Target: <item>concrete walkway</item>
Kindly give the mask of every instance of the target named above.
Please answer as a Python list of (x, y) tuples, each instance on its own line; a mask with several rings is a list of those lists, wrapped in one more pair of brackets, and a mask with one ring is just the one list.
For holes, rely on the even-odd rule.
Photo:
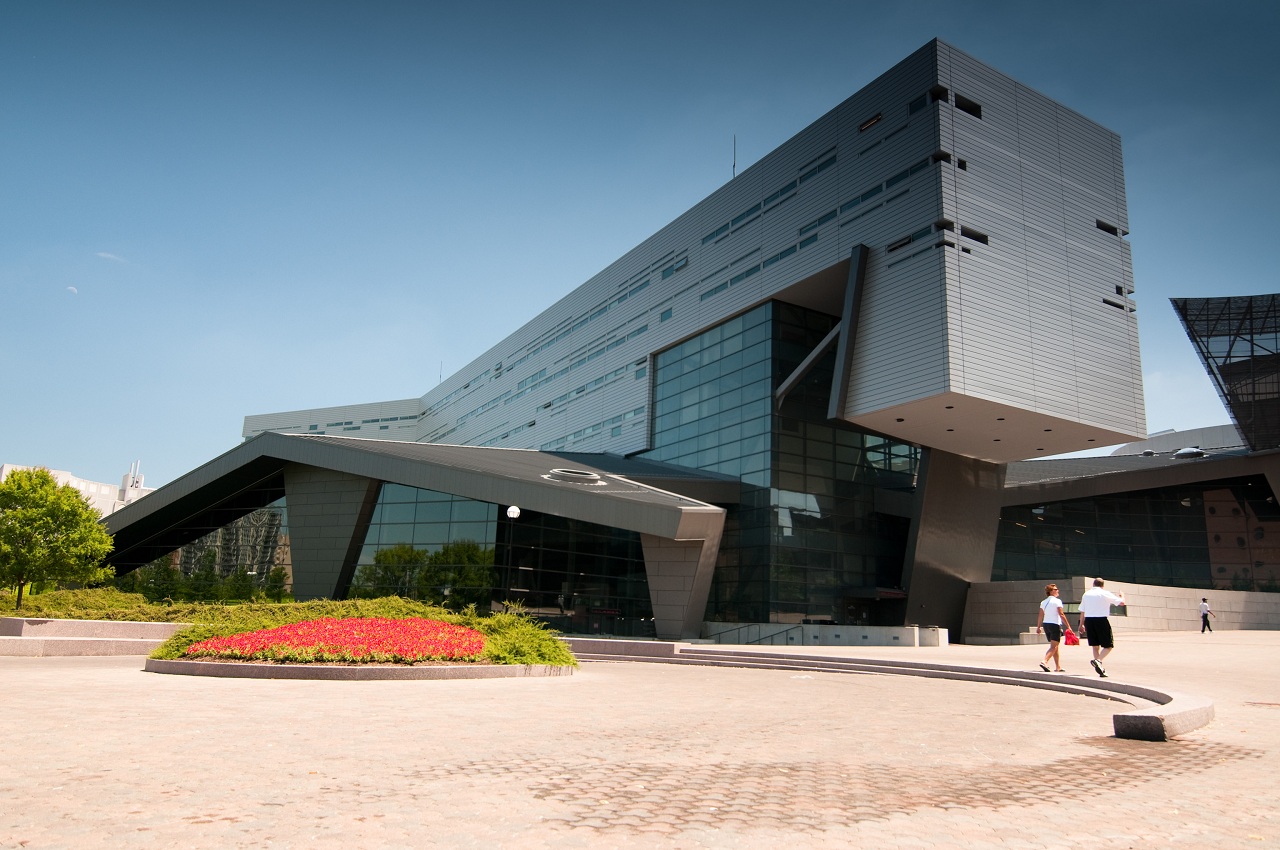
[[(1280, 803), (1274, 787), (1280, 772), (1280, 632), (1124, 634), (1107, 666), (1113, 678), (1207, 696), (1218, 710), (1212, 724), (1171, 743), (1124, 741), (1111, 737), (1112, 704), (1087, 697), (1005, 686), (909, 677), (608, 663), (589, 664), (572, 677), (482, 681), (322, 682), (195, 678), (142, 673), (139, 658), (0, 658), (0, 724), (9, 731), (7, 767), (0, 777), (0, 847), (190, 847), (851, 848), (1251, 848), (1280, 846)], [(956, 647), (866, 649), (857, 655), (1037, 671), (1038, 647)], [(1087, 648), (1064, 649), (1067, 669), (1090, 677)]]

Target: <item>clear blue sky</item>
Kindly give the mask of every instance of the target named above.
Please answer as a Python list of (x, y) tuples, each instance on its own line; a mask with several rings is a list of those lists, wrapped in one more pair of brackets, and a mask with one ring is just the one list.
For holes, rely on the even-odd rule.
[(729, 179), (734, 134), (740, 171), (936, 35), (1121, 134), (1124, 148), (1150, 431), (1221, 424), (1225, 414), (1166, 299), (1280, 291), (1273, 243), (1280, 232), (1280, 77), (1274, 72), (1280, 5), (1273, 2), (727, 2), (75, 2), (6, 0), (0, 14), (0, 461), (66, 469), (92, 480), (116, 481), (136, 459), (153, 487), (172, 480), (238, 444), (245, 414), (420, 396), (452, 373)]

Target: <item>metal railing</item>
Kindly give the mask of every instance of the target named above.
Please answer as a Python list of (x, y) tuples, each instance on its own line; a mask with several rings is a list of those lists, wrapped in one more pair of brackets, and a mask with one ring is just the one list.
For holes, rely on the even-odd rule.
[[(763, 630), (768, 624), (749, 623), (709, 636), (718, 644), (751, 645), (788, 645), (790, 640), (789, 636), (794, 632), (800, 632), (803, 636), (803, 626), (799, 625), (792, 626), (782, 631), (763, 635)], [(741, 639), (738, 634), (745, 631), (747, 639)], [(729, 635), (733, 635), (737, 639), (725, 639)], [(755, 636), (751, 637), (751, 630), (755, 630)], [(799, 642), (803, 646), (803, 639)]]

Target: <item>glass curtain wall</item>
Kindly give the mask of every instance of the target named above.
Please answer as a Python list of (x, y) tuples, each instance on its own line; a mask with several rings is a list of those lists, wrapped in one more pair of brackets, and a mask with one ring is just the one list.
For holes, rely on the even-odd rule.
[(1002, 511), (992, 579), (996, 581), (1032, 579), (1050, 581), (1077, 576), (1101, 576), (1108, 579), (1155, 585), (1280, 592), (1280, 510), (1264, 475), (1245, 478), (1095, 497), (1087, 500), (1010, 507)]
[(480, 611), (501, 610), (505, 603), (517, 603), (531, 614), (564, 631), (578, 634), (653, 635), (652, 611), (639, 534), (522, 509), (518, 518), (509, 520), (504, 506), (434, 491), (389, 483), (382, 485), (347, 596), (354, 597), (401, 596), (457, 609), (473, 603)]
[(210, 568), (221, 578), (242, 570), (259, 583), (263, 581), (273, 567), (281, 566), (291, 571), (291, 561), (285, 500), (282, 495), (266, 506), (239, 517), (182, 547), (171, 556), (172, 562), (186, 575), (190, 576), (199, 569)]
[[(143, 593), (151, 599), (218, 600), (222, 599), (245, 600), (259, 594), (282, 595), (292, 583), (292, 563), (286, 504), (282, 481), (274, 481), (239, 494), (238, 500), (211, 508), (195, 521), (195, 530), (205, 532), (190, 542), (117, 579), (117, 586), (126, 591)], [(255, 509), (245, 505), (263, 505)]]
[(655, 637), (652, 608), (639, 533), (523, 509), (517, 519), (510, 520), (502, 513), (497, 562), (506, 598), (520, 603), (527, 611), (565, 633), (641, 637)]
[(497, 523), (497, 505), (412, 487), (388, 483), (382, 485), (348, 593), (349, 597), (399, 596), (454, 608), (474, 604), (481, 610), (489, 611), (495, 586), (494, 551)]
[(835, 354), (828, 354), (788, 396), (779, 412), (774, 410), (774, 391), (835, 325), (835, 317), (780, 302), (770, 302), (658, 354), (655, 359), (653, 448), (645, 457), (737, 476), (743, 481), (742, 502), (730, 507), (706, 617), (729, 622), (778, 622), (901, 623), (901, 572), (907, 529), (905, 520), (876, 513), (873, 494), (877, 487), (912, 488), (917, 462), (916, 449), (832, 423), (826, 417)]

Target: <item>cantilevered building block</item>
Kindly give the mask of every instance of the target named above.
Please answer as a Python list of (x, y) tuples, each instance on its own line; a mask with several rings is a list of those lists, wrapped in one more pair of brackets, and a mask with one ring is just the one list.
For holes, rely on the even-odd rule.
[[(931, 74), (928, 86), (917, 84), (909, 91), (923, 93), (884, 112), (877, 124), (907, 121), (925, 178), (913, 177), (906, 195), (888, 178), (878, 194), (899, 207), (895, 232), (851, 226), (841, 239), (868, 244), (865, 274), (850, 274), (850, 286), (857, 287), (856, 331), (845, 368), (838, 369), (835, 417), (908, 441), (983, 460), (1008, 461), (1112, 444), (1146, 433), (1124, 187), (1119, 137), (1113, 133), (945, 44), (935, 43), (906, 62), (920, 61)], [(852, 102), (903, 72), (899, 67), (839, 108), (853, 111)]]

